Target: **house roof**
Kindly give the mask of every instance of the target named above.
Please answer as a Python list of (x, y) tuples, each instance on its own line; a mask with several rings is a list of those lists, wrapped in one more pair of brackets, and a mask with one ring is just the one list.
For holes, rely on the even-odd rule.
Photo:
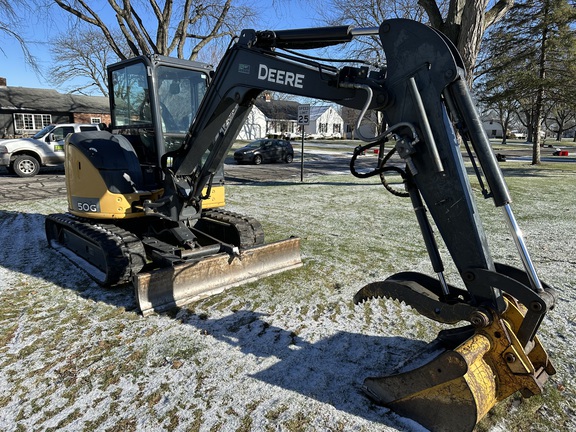
[(331, 106), (311, 106), (310, 109), (310, 118), (313, 122), (315, 120), (326, 112), (330, 107)]
[(42, 89), (22, 87), (0, 86), (0, 110), (7, 111), (53, 112), (92, 113), (109, 113), (109, 104), (107, 97), (77, 95), (73, 94), (63, 94), (51, 89)]

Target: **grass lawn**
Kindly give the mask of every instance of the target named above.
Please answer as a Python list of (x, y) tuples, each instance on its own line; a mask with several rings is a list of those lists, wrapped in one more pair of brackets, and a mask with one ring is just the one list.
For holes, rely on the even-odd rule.
[[(259, 218), (270, 241), (294, 235), (301, 236), (304, 267), (251, 283), (166, 314), (142, 318), (135, 309), (130, 286), (105, 291), (54, 251), (47, 248), (43, 228), (45, 214), (66, 211), (65, 197), (0, 204), (0, 228), (4, 247), (0, 252), (0, 423), (5, 431), (314, 431), (422, 431), (420, 426), (370, 402), (359, 389), (364, 377), (383, 375), (433, 339), (442, 326), (423, 317), (405, 305), (389, 300), (375, 300), (355, 307), (351, 298), (363, 285), (401, 271), (432, 272), (409, 201), (389, 195), (375, 179), (360, 180), (348, 175), (309, 176), (302, 182), (247, 183), (227, 186), (228, 209)], [(559, 372), (546, 384), (545, 395), (525, 400), (516, 395), (497, 405), (479, 425), (478, 431), (576, 431), (575, 359), (576, 355), (576, 260), (574, 252), (574, 227), (576, 220), (576, 164), (548, 163), (536, 167), (518, 162), (502, 164), (514, 201), (512, 205), (541, 278), (558, 289), (559, 301), (543, 322), (539, 335)], [(479, 206), (495, 260), (521, 266), (501, 213), (489, 200), (480, 199)], [(448, 281), (459, 284), (446, 256)]]

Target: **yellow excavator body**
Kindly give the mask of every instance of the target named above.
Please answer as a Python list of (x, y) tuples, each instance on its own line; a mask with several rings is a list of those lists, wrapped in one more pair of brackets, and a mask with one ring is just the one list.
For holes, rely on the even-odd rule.
[[(164, 188), (159, 188), (149, 191), (136, 191), (129, 193), (115, 193), (111, 191), (103, 178), (100, 170), (96, 168), (86, 155), (74, 146), (66, 146), (67, 157), (65, 164), (68, 207), (71, 214), (81, 217), (89, 217), (95, 219), (127, 219), (147, 216), (141, 203), (145, 200), (157, 201), (164, 193)], [(212, 187), (209, 196), (203, 200), (202, 207), (206, 209), (225, 207), (225, 186), (220, 184)], [(206, 195), (207, 188), (203, 188), (203, 195)]]
[[(133, 284), (138, 307), (143, 315), (164, 311), (223, 291), (229, 288), (302, 265), (299, 238), (294, 238), (266, 244), (260, 222), (225, 210), (225, 188), (223, 178), (204, 188), (200, 195), (202, 212), (190, 221), (176, 221), (154, 214), (155, 208), (145, 208), (148, 203), (170, 201), (157, 178), (147, 181), (139, 173), (146, 170), (145, 166), (141, 167), (137, 152), (124, 136), (99, 131), (95, 133), (71, 135), (66, 139), (66, 179), (69, 210), (67, 215), (48, 215), (46, 222), (46, 231), (50, 244), (86, 271), (100, 284), (106, 286), (129, 282)], [(171, 237), (165, 234), (171, 231), (177, 233)]]

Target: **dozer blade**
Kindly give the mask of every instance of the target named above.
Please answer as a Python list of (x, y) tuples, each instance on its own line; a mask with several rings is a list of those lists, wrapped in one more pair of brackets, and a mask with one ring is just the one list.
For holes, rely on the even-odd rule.
[(148, 273), (143, 272), (135, 276), (134, 283), (137, 303), (143, 315), (147, 316), (154, 312), (162, 312), (213, 295), (220, 293), (229, 288), (260, 279), (264, 277), (302, 266), (300, 251), (300, 238), (291, 238), (277, 242), (242, 250), (239, 257), (232, 257), (226, 253), (222, 253), (201, 259), (193, 263), (180, 264), (170, 268), (164, 268)]
[(496, 403), (519, 391), (526, 397), (541, 393), (543, 384), (555, 371), (539, 341), (535, 338), (526, 349), (522, 347), (515, 334), (524, 316), (514, 304), (507, 301), (508, 308), (501, 318), (497, 318), (487, 327), (475, 329), (471, 326), (441, 332), (425, 349), (428, 359), (415, 358), (412, 362), (416, 368), (405, 367), (396, 373), (388, 376), (364, 379), (363, 388), (375, 402), (388, 407), (400, 415), (413, 419), (431, 431), (471, 431)]

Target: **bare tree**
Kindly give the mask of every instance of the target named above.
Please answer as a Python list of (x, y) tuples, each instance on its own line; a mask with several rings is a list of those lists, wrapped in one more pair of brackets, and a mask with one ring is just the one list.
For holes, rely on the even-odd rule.
[(547, 129), (554, 133), (556, 137), (556, 141), (561, 141), (563, 133), (575, 127), (576, 125), (576, 107), (561, 103), (553, 106), (549, 113), (545, 118), (545, 122)]
[[(119, 60), (118, 56), (113, 51), (104, 35), (96, 29), (77, 27), (59, 35), (53, 42), (51, 50), (54, 62), (59, 66), (53, 69), (49, 80), (56, 86), (61, 86), (74, 81), (74, 87), (68, 86), (67, 91), (71, 93), (92, 93), (94, 86), (104, 96), (108, 96), (106, 73), (106, 65)], [(122, 40), (119, 35), (116, 40)], [(127, 48), (124, 48), (124, 53), (127, 53)]]
[(238, 30), (238, 23), (244, 26), (253, 19), (254, 13), (250, 8), (243, 6), (234, 6), (232, 0), (165, 0), (161, 5), (155, 0), (143, 0), (134, 4), (129, 0), (107, 0), (108, 5), (114, 14), (116, 23), (105, 22), (105, 15), (98, 13), (95, 7), (102, 8), (102, 1), (94, 0), (54, 0), (58, 6), (84, 22), (94, 26), (99, 29), (114, 52), (121, 60), (127, 57), (113, 30), (119, 29), (123, 40), (130, 50), (130, 56), (145, 54), (175, 55), (180, 58), (195, 60), (203, 48), (210, 44), (236, 34)]
[[(324, 3), (321, 10), (338, 10), (337, 14), (331, 14), (328, 22), (350, 22), (361, 27), (378, 26), (384, 19), (395, 18), (407, 18), (426, 22), (426, 17), (431, 26), (441, 31), (455, 44), (463, 59), (470, 82), (484, 32), (491, 25), (499, 21), (514, 4), (514, 0), (498, 0), (494, 3), (487, 0), (453, 0), (449, 2), (432, 0), (332, 0), (333, 8), (327, 8)], [(378, 49), (378, 41), (373, 39), (372, 48)]]
[[(0, 0), (0, 32), (4, 33), (18, 42), (21, 48), (25, 58), (25, 60), (35, 72), (39, 72), (38, 66), (36, 60), (29, 50), (25, 40), (21, 35), (20, 29), (24, 21), (21, 13), (27, 10), (28, 6), (26, 2), (21, 0)], [(0, 51), (3, 55), (5, 53), (0, 44)], [(19, 14), (15, 12), (19, 10)]]

